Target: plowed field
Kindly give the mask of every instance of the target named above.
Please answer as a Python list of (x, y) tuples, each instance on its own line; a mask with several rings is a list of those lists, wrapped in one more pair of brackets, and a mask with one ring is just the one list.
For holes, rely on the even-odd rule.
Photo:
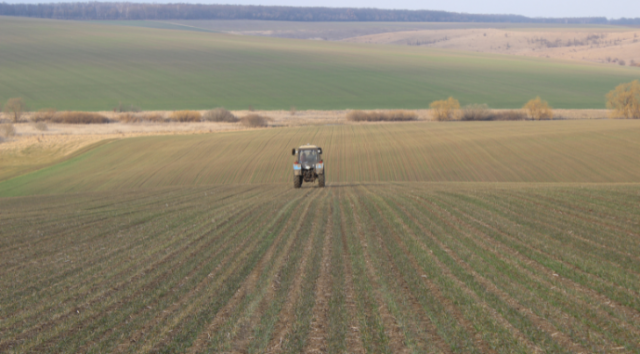
[(120, 193), (104, 192), (0, 199), (0, 352), (142, 352), (146, 353), (207, 352), (297, 353), (302, 352), (438, 353), (639, 352), (640, 338), (640, 189), (637, 185), (499, 185), (447, 183), (369, 183), (294, 190), (287, 184), (167, 188)]

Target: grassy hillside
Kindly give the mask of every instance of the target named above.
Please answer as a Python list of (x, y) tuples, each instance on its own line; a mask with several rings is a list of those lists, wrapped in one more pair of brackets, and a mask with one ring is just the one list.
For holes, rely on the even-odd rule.
[(91, 193), (44, 197), (0, 198), (0, 352), (97, 353), (200, 353), (204, 352), (295, 353), (319, 351), (333, 353), (565, 353), (610, 352), (635, 353), (640, 339), (640, 282), (638, 186), (617, 186), (509, 188), (473, 185), (414, 183), (333, 187), (297, 190), (285, 185), (195, 187), (145, 191)]
[(587, 183), (640, 182), (640, 121), (607, 121), (508, 122), (375, 124), (371, 125), (318, 126), (185, 136), (163, 136), (132, 138), (108, 143), (70, 160), (27, 175), (0, 182), (0, 196), (146, 188), (222, 184), (237, 184), (292, 183), (291, 148), (310, 142), (318, 144), (324, 148), (328, 183), (363, 182), (459, 181), (466, 182), (578, 182)]
[(0, 24), (0, 100), (23, 96), (32, 109), (48, 107), (83, 110), (110, 110), (119, 102), (136, 104), (144, 109), (210, 108), (217, 106), (237, 108), (286, 109), (293, 105), (299, 109), (380, 108), (425, 108), (432, 101), (453, 95), (464, 103), (486, 103), (495, 108), (519, 107), (530, 98), (541, 95), (557, 108), (604, 108), (604, 95), (618, 84), (636, 79), (640, 74), (637, 68), (617, 67), (429, 49), (347, 44), (259, 37), (248, 37), (211, 33), (59, 21), (12, 18), (1, 18)]
[(626, 27), (607, 25), (594, 25), (511, 23), (454, 22), (308, 22), (286, 21), (243, 20), (145, 20), (143, 21), (93, 21), (93, 23), (154, 28), (177, 29), (196, 31), (211, 31), (215, 32), (256, 34), (287, 38), (323, 38), (329, 40), (338, 40), (356, 36), (377, 33), (386, 33), (402, 31), (427, 30), (476, 29), (503, 29), (531, 31), (545, 29), (557, 31), (565, 30), (570, 31), (580, 30), (589, 31), (618, 31), (626, 29)]

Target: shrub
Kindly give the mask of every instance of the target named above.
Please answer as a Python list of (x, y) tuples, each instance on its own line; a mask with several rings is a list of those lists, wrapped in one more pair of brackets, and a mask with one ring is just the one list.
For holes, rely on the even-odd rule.
[(27, 108), (25, 103), (23, 99), (18, 97), (19, 98), (12, 98), (7, 101), (4, 107), (4, 112), (11, 118), (14, 123), (18, 123), (23, 113)]
[(625, 66), (626, 64), (627, 63), (623, 60), (619, 60), (618, 63), (620, 66)]
[(630, 118), (640, 118), (640, 82), (636, 80), (629, 83), (619, 85), (613, 90), (606, 95), (607, 101), (607, 108), (612, 109), (610, 117), (615, 118), (620, 117), (629, 119)]
[(119, 103), (113, 110), (113, 111), (118, 113), (129, 112), (140, 112), (140, 109), (132, 104), (127, 105), (125, 104)]
[(466, 106), (462, 109), (461, 120), (466, 121), (480, 121), (491, 120), (494, 118), (490, 109), (489, 109), (488, 105), (484, 104), (471, 104)]
[(46, 108), (38, 111), (39, 112), (34, 113), (31, 119), (34, 122), (44, 122), (51, 121), (55, 115), (57, 111), (53, 108)]
[(34, 129), (41, 131), (47, 131), (48, 129), (48, 128), (47, 124), (43, 121), (38, 121), (36, 122), (32, 122), (32, 127), (33, 125)]
[(202, 115), (197, 111), (182, 110), (184, 111), (176, 111), (171, 114), (170, 119), (174, 121), (181, 122), (200, 122), (202, 118)]
[(118, 116), (118, 120), (122, 123), (135, 123), (152, 122), (157, 123), (165, 121), (164, 116), (158, 113), (145, 113), (137, 114), (127, 113), (123, 113)]
[(0, 136), (5, 138), (15, 136), (16, 132), (14, 127), (12, 123), (7, 123), (3, 124), (0, 124)]
[(268, 122), (270, 118), (256, 114), (250, 114), (240, 119), (240, 123), (245, 126), (248, 127), (264, 127), (268, 126)]
[(69, 111), (67, 112), (60, 112), (55, 115), (51, 120), (52, 123), (73, 124), (103, 124), (108, 123), (111, 121), (106, 117), (97, 113), (87, 112), (79, 112)]
[(492, 115), (493, 119), (493, 120), (502, 121), (510, 121), (525, 120), (527, 115), (523, 112), (519, 110), (511, 110), (509, 111), (497, 112)]
[(527, 111), (530, 117), (535, 120), (552, 119), (553, 115), (551, 108), (546, 101), (544, 101), (539, 97), (535, 97), (537, 98), (531, 100), (524, 105), (523, 109)]
[(119, 114), (117, 118), (119, 122), (124, 123), (137, 123), (142, 122), (141, 116), (128, 113), (122, 113), (124, 114)]
[(347, 114), (346, 119), (349, 121), (359, 122), (364, 121), (410, 121), (417, 120), (417, 115), (415, 112), (400, 110), (391, 111), (385, 112), (375, 111), (371, 112), (367, 112), (356, 110), (357, 111), (352, 111)]
[(433, 118), (438, 121), (445, 121), (454, 120), (457, 112), (459, 111), (460, 107), (459, 101), (453, 98), (454, 97), (450, 97), (446, 100), (435, 101), (430, 104), (430, 107), (433, 111)]
[(224, 122), (233, 123), (238, 122), (238, 118), (229, 111), (223, 108), (217, 108), (205, 112), (202, 118), (203, 121), (220, 122)]

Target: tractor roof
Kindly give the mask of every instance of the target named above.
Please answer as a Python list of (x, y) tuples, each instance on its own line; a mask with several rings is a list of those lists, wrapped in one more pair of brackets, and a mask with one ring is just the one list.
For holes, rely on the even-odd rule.
[(317, 149), (318, 147), (314, 145), (303, 145), (298, 148), (300, 149)]

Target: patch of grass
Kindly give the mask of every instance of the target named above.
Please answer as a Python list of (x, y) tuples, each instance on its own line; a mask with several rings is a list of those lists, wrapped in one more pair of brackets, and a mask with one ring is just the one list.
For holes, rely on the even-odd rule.
[(6, 138), (7, 138), (15, 136), (16, 132), (14, 125), (11, 123), (2, 123), (4, 124), (0, 124), (0, 136)]
[(47, 131), (48, 129), (48, 128), (47, 124), (43, 121), (39, 121), (35, 122), (32, 122), (32, 125), (36, 130), (41, 131)]

